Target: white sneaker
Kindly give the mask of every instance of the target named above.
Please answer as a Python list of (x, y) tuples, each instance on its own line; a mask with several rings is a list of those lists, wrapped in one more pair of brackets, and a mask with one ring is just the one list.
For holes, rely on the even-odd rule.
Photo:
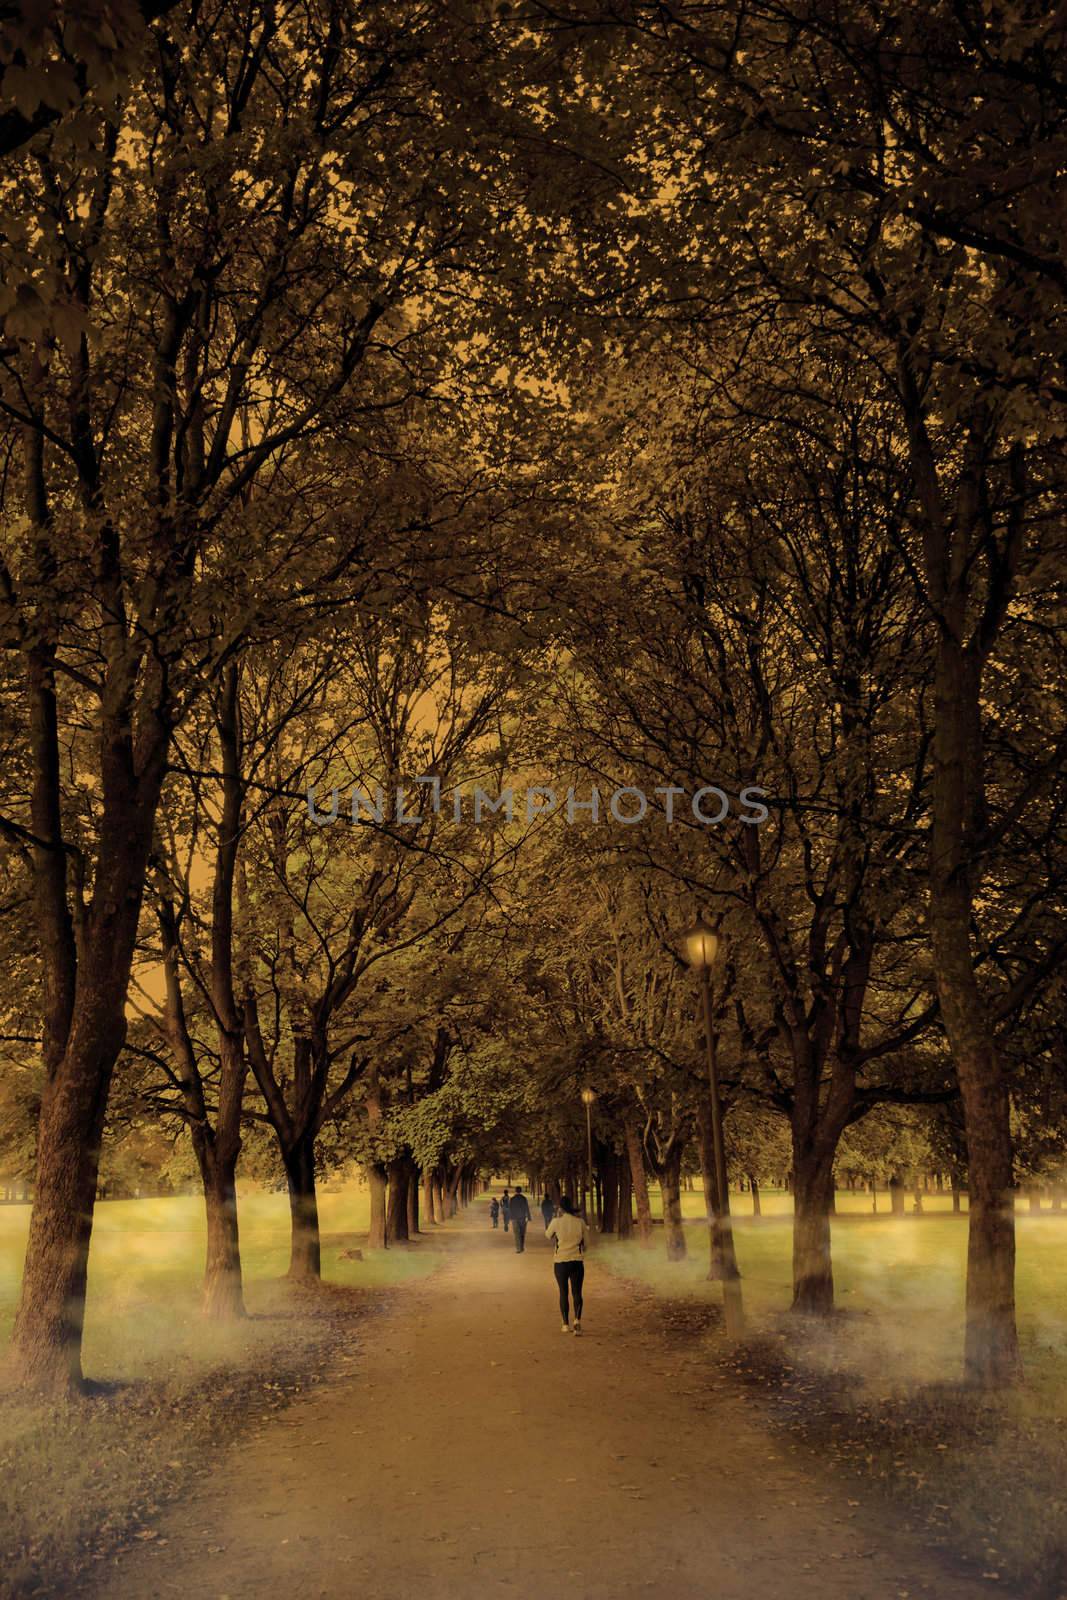
[(565, 1321), (561, 1328), (561, 1333), (565, 1335), (571, 1332), (569, 1326)]
[(573, 1332), (576, 1336), (581, 1334), (581, 1326), (580, 1321), (576, 1320), (573, 1326)]

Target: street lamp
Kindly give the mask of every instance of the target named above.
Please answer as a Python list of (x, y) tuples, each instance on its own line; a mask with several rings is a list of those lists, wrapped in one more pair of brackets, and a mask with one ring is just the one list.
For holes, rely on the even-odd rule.
[(585, 1107), (586, 1113), (587, 1141), (587, 1162), (588, 1184), (590, 1199), (589, 1206), (592, 1210), (593, 1180), (591, 1118), (591, 1108), (597, 1097), (596, 1092), (589, 1088), (584, 1088), (581, 1092), (581, 1099)]
[(686, 961), (701, 980), (705, 1042), (710, 1096), (715, 1189), (712, 1223), (712, 1249), (722, 1267), (725, 1329), (729, 1337), (739, 1337), (744, 1331), (743, 1306), (731, 1224), (721, 1105), (712, 1017), (711, 970), (720, 948), (720, 939), (715, 929), (699, 918), (697, 923), (683, 935), (682, 942)]
[(720, 941), (716, 931), (701, 919), (682, 936), (686, 959), (691, 968), (706, 976), (710, 974), (710, 970), (717, 957)]

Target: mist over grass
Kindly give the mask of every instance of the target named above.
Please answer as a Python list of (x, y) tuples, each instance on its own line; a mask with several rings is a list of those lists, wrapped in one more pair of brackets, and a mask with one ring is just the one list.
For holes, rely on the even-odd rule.
[[(1067, 1216), (1019, 1212), (1017, 1294), (1028, 1383), (1000, 1400), (970, 1399), (960, 1388), (967, 1225), (946, 1196), (924, 1195), (924, 1215), (892, 1216), (884, 1193), (872, 1217), (870, 1194), (841, 1192), (832, 1230), (839, 1317), (805, 1331), (791, 1317), (791, 1197), (768, 1190), (757, 1220), (748, 1195), (733, 1196), (737, 1247), (753, 1344), (738, 1356), (713, 1337), (708, 1356), (750, 1386), (770, 1422), (823, 1463), (875, 1478), (927, 1527), (930, 1536), (1029, 1586), (1011, 1592), (1053, 1594), (1067, 1563), (1061, 1503), (1067, 1468)], [(122, 1538), (145, 1537), (159, 1506), (184, 1492), (210, 1444), (265, 1420), (327, 1375), (333, 1351), (373, 1345), (375, 1292), (429, 1273), (444, 1259), (448, 1230), (423, 1234), (409, 1246), (353, 1258), (345, 1252), (364, 1249), (370, 1202), (365, 1186), (351, 1183), (321, 1191), (324, 1294), (292, 1294), (288, 1288), (289, 1212), (285, 1193), (248, 1190), (239, 1198), (248, 1321), (227, 1328), (208, 1323), (199, 1312), (205, 1224), (200, 1196), (100, 1202), (93, 1227), (85, 1370), (106, 1386), (103, 1397), (46, 1414), (10, 1395), (0, 1432), (0, 1512), (11, 1594), (47, 1593), (55, 1575), (91, 1570)], [(606, 1269), (639, 1281), (666, 1302), (718, 1303), (720, 1286), (709, 1282), (703, 1195), (696, 1189), (682, 1194), (689, 1259), (668, 1263), (659, 1226), (650, 1249), (606, 1237), (591, 1249), (587, 1318), (596, 1321), (596, 1274)], [(29, 1215), (28, 1206), (0, 1205), (0, 1345), (7, 1339), (15, 1310)], [(466, 1216), (489, 1229), (488, 1196), (478, 1196)]]
[[(836, 1361), (851, 1343), (850, 1365), (876, 1364), (877, 1382), (952, 1382), (959, 1375), (967, 1233), (966, 1218), (952, 1215), (950, 1195), (924, 1195), (924, 1213), (895, 1218), (883, 1193), (872, 1217), (870, 1195), (841, 1191), (832, 1228), (837, 1298), (846, 1326), (830, 1343)], [(199, 1310), (205, 1243), (203, 1201), (194, 1194), (167, 1198), (99, 1202), (94, 1223), (86, 1331), (86, 1371), (105, 1381), (154, 1376), (182, 1363), (228, 1356), (229, 1333), (206, 1324)], [(1067, 1214), (1018, 1213), (1017, 1295), (1027, 1374), (1034, 1394), (1056, 1396), (1067, 1390)], [(345, 1250), (363, 1247), (370, 1217), (367, 1187), (354, 1182), (326, 1188), (320, 1194), (324, 1281), (354, 1288), (385, 1288), (431, 1271), (438, 1261), (431, 1232), (410, 1247), (366, 1254), (364, 1260), (345, 1259)], [(762, 1195), (763, 1217), (753, 1219), (749, 1194), (732, 1197), (746, 1311), (755, 1323), (773, 1322), (790, 1304), (792, 1198), (775, 1190)], [(596, 1255), (615, 1270), (639, 1278), (661, 1294), (717, 1299), (718, 1287), (708, 1282), (703, 1194), (689, 1190), (681, 1196), (690, 1256), (682, 1263), (667, 1262), (659, 1228), (650, 1251), (608, 1240), (596, 1245)], [(289, 1213), (286, 1194), (250, 1189), (239, 1196), (241, 1243), (248, 1308), (254, 1315), (269, 1309), (272, 1286), (288, 1267)], [(8, 1340), (17, 1302), (30, 1209), (26, 1205), (0, 1205), (0, 1346)], [(661, 1216), (659, 1193), (652, 1189), (653, 1213)]]
[[(905, 1216), (890, 1216), (888, 1196), (879, 1194), (879, 1213), (871, 1215), (871, 1195), (841, 1191), (831, 1229), (837, 1305), (845, 1315), (834, 1337), (825, 1341), (826, 1362), (844, 1361), (858, 1373), (867, 1368), (876, 1384), (953, 1383), (959, 1378), (962, 1347), (967, 1233), (966, 1215), (952, 1215), (950, 1195), (923, 1195), (924, 1214), (913, 1215), (911, 1194)], [(1067, 1213), (1019, 1211), (1017, 1215), (1017, 1298), (1021, 1341), (1029, 1388), (1039, 1405), (1056, 1398), (1067, 1413)], [(789, 1195), (773, 1191), (762, 1196), (763, 1217), (753, 1219), (749, 1195), (731, 1196), (746, 1312), (755, 1324), (772, 1326), (789, 1307), (791, 1298), (792, 1205)], [(708, 1251), (702, 1194), (687, 1191), (682, 1197), (689, 1255), (682, 1263), (667, 1262), (658, 1228), (651, 1251), (607, 1239), (596, 1251), (613, 1270), (638, 1278), (663, 1295), (719, 1299), (719, 1285), (707, 1282)], [(660, 1215), (658, 1196), (654, 1194), (653, 1214)]]
[[(205, 1248), (204, 1202), (198, 1194), (163, 1198), (101, 1201), (96, 1206), (90, 1260), (84, 1360), (86, 1373), (95, 1379), (112, 1382), (171, 1375), (177, 1363), (186, 1369), (234, 1360), (247, 1346), (250, 1329), (220, 1327), (207, 1322), (199, 1311)], [(368, 1254), (364, 1260), (344, 1259), (344, 1250), (363, 1247), (369, 1222), (369, 1193), (364, 1185), (351, 1183), (321, 1191), (319, 1201), (323, 1243), (323, 1280), (328, 1284), (354, 1288), (384, 1288), (427, 1273), (438, 1263), (431, 1235), (425, 1235), (413, 1246)], [(276, 1282), (286, 1273), (289, 1259), (289, 1205), (286, 1193), (249, 1190), (239, 1195), (239, 1221), (247, 1307), (253, 1319), (273, 1314)], [(29, 1205), (0, 1205), (0, 1349), (8, 1342), (17, 1304), (30, 1211)]]
[[(12, 1390), (0, 1394), (0, 1595), (17, 1597), (79, 1592), (118, 1546), (132, 1538), (150, 1538), (160, 1507), (185, 1493), (221, 1440), (231, 1444), (252, 1426), (261, 1425), (328, 1375), (336, 1353), (374, 1344), (374, 1315), (389, 1299), (377, 1292), (432, 1272), (444, 1256), (429, 1234), (406, 1246), (346, 1258), (345, 1251), (364, 1249), (370, 1202), (365, 1186), (346, 1184), (320, 1193), (324, 1289), (292, 1288), (284, 1277), (289, 1262), (289, 1211), (287, 1194), (248, 1190), (239, 1199), (247, 1319), (219, 1325), (202, 1317), (200, 1303), (205, 1245), (204, 1207), (200, 1196), (98, 1202), (94, 1220), (84, 1353), (85, 1371), (97, 1387), (89, 1397), (45, 1408)], [(0, 1205), (0, 1348), (8, 1341), (17, 1303), (30, 1207)]]

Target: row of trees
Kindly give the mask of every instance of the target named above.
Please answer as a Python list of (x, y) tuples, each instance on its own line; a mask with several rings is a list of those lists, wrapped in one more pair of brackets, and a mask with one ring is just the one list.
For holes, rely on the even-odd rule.
[(632, 381), (614, 369), (598, 417), (615, 448), (611, 528), (624, 613), (645, 619), (612, 649), (593, 627), (582, 663), (599, 696), (581, 727), (599, 767), (676, 784), (762, 782), (778, 799), (776, 828), (722, 831), (678, 866), (646, 843), (645, 860), (717, 907), (749, 962), (732, 1008), (746, 1054), (792, 1121), (798, 1200), (796, 1303), (823, 1310), (829, 1302), (828, 1179), (840, 1135), (873, 1102), (960, 1090), (971, 1192), (966, 1368), (976, 1382), (1004, 1382), (1016, 1373), (1011, 1092), (1057, 1073), (1062, 961), (1063, 835), (1062, 390), (1063, 275), (1054, 182), (1066, 142), (1058, 63), (1064, 26), (1037, 6), (852, 8), (759, 4), (557, 8), (543, 26), (597, 68), (572, 73), (560, 93), (559, 124), (597, 156), (601, 204), (568, 217), (583, 270), (573, 309), (613, 339)]
[[(478, 32), (431, 6), (353, 8), (312, 0), (294, 7), (160, 7), (97, 24), (121, 44), (113, 62), (79, 12), (56, 6), (7, 20), (18, 154), (3, 180), (4, 559), (0, 579), (5, 639), (5, 841), (12, 880), (7, 933), (38, 995), (43, 1062), (34, 1204), (13, 1356), (25, 1378), (53, 1387), (78, 1382), (87, 1260), (102, 1131), (119, 1054), (151, 1055), (153, 1026), (130, 1017), (133, 967), (161, 955), (166, 975), (164, 1090), (189, 1122), (206, 1186), (217, 1281), (228, 1282), (235, 1245), (232, 1188), (246, 1075), (254, 1074), (306, 1223), (299, 1248), (314, 1259), (308, 1149), (358, 1072), (371, 1036), (350, 1024), (353, 992), (432, 925), (452, 922), (471, 881), (492, 867), (382, 835), (347, 882), (336, 850), (311, 839), (297, 784), (360, 727), (365, 741), (338, 759), (380, 760), (383, 780), (410, 774), (417, 697), (454, 670), (454, 711), (464, 719), (423, 753), (450, 770), (498, 709), (495, 687), (464, 707), (463, 615), (492, 601), (509, 538), (504, 476), (470, 449), (448, 388), (477, 272), (492, 272), (500, 187), (470, 117), (469, 75), (480, 70)], [(363, 670), (361, 707), (341, 698)], [(430, 861), (433, 886), (409, 869)], [(441, 629), (458, 632), (438, 656)]]
[[(674, 1195), (686, 1148), (695, 1140), (715, 1207), (698, 1023), (676, 936), (704, 908), (724, 937), (712, 1022), (734, 1118), (786, 1118), (795, 1191), (794, 1296), (797, 1310), (824, 1315), (834, 1304), (829, 1222), (835, 1161), (863, 1119), (900, 1104), (939, 1107), (970, 1189), (966, 1371), (985, 1384), (1015, 1375), (1013, 1134), (1058, 1145), (1063, 1087), (1063, 776), (1062, 269), (1053, 186), (1063, 164), (1062, 23), (1035, 6), (934, 5), (889, 18), (869, 6), (832, 18), (802, 3), (485, 7), (302, 0), (289, 8), (118, 7), (99, 49), (78, 7), (7, 18), (10, 169), (1, 181), (2, 682), (5, 1010), (23, 1107), (33, 1039), (41, 1039), (35, 1197), (13, 1358), (25, 1379), (57, 1389), (78, 1382), (89, 1242), (108, 1104), (188, 1127), (209, 1215), (208, 1306), (226, 1316), (242, 1308), (235, 1173), (249, 1125), (270, 1131), (292, 1198), (294, 1275), (319, 1273), (315, 1165), (336, 1145), (372, 1172), (375, 1241), (484, 1165), (514, 1156), (542, 1171), (581, 1143), (574, 1091), (591, 1081), (618, 1199), (650, 1169)], [(633, 823), (474, 811), (454, 794), (522, 782), (657, 794)], [(767, 822), (706, 824), (675, 799), (706, 788), (765, 791)]]

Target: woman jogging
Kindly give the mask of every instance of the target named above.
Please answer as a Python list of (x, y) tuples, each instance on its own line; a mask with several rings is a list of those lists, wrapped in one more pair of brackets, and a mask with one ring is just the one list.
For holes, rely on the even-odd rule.
[(562, 1334), (570, 1333), (568, 1296), (573, 1300), (573, 1333), (580, 1336), (583, 1305), (584, 1253), (587, 1236), (586, 1226), (569, 1199), (563, 1198), (560, 1202), (560, 1214), (550, 1222), (546, 1230), (546, 1236), (554, 1241), (554, 1272), (557, 1282), (562, 1320)]

